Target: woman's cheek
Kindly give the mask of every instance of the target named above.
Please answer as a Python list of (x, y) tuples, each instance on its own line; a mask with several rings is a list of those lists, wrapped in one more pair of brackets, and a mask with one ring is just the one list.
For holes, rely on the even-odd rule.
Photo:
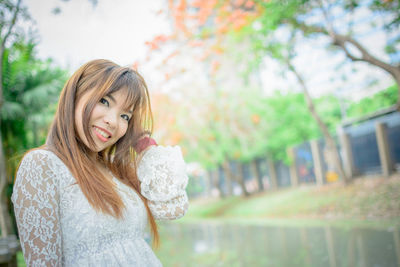
[(124, 123), (126, 124), (122, 127), (121, 132), (119, 138), (121, 138), (126, 134), (128, 127), (128, 123)]

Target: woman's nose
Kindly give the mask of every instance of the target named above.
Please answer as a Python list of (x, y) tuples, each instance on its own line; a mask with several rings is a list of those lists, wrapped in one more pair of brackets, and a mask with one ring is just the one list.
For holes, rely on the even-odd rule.
[(117, 114), (114, 112), (110, 112), (106, 114), (103, 118), (105, 123), (109, 125), (111, 128), (115, 128), (116, 127), (117, 119)]

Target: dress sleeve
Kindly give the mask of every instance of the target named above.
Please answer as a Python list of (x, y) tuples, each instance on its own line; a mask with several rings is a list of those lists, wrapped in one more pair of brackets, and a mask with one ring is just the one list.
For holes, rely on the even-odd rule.
[(188, 177), (186, 173), (186, 167), (181, 152), (180, 147), (176, 146), (172, 147), (154, 146), (147, 150), (139, 163), (137, 172), (139, 180), (141, 181), (141, 194), (149, 200), (149, 206), (155, 218), (161, 220), (170, 220), (180, 218), (186, 213), (188, 206), (188, 198), (185, 189), (188, 182)]
[(22, 250), (27, 266), (61, 266), (61, 234), (59, 216), (59, 193), (58, 186), (57, 169), (55, 165), (54, 155), (47, 151), (37, 150), (28, 153), (23, 159), (17, 173), (12, 197)]

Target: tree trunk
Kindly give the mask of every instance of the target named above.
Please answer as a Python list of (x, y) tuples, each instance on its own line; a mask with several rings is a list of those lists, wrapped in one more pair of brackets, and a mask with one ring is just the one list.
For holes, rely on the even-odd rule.
[(6, 192), (5, 191), (7, 183), (5, 160), (3, 150), (1, 131), (0, 132), (0, 218), (1, 236), (4, 237), (11, 234), (12, 233), (11, 218), (8, 211)]
[(223, 170), (225, 175), (225, 179), (227, 190), (227, 195), (229, 196), (233, 195), (232, 180), (233, 180), (232, 177), (233, 177), (229, 163), (229, 161), (225, 161), (222, 165)]
[(225, 198), (225, 194), (223, 189), (220, 183), (219, 171), (218, 167), (216, 170), (211, 172), (212, 174), (214, 184), (215, 188), (217, 188), (220, 194), (221, 199), (222, 198)]
[(334, 167), (338, 174), (344, 182), (346, 184), (350, 183), (349, 177), (345, 174), (335, 142), (328, 129), (326, 125), (322, 120), (316, 111), (315, 107), (306, 85), (302, 77), (291, 63), (290, 60), (287, 60), (286, 63), (288, 67), (295, 75), (303, 90), (304, 96), (309, 110), (312, 116), (316, 122), (324, 137), (326, 142), (326, 150), (329, 155), (327, 159), (329, 164)]
[(258, 192), (260, 192), (264, 191), (264, 187), (262, 179), (262, 176), (260, 172), (259, 167), (257, 163), (257, 161), (256, 159), (251, 162), (251, 166), (252, 172), (255, 176), (257, 181), (258, 188)]
[(207, 170), (204, 176), (206, 177), (204, 179), (205, 181), (206, 186), (205, 184), (206, 195), (209, 197), (212, 197), (212, 186), (213, 188), (212, 179), (211, 172), (208, 170)]
[(248, 191), (247, 190), (245, 183), (244, 172), (244, 168), (242, 163), (240, 162), (238, 162), (238, 179), (237, 179), (242, 190), (244, 196), (247, 197), (250, 195)]

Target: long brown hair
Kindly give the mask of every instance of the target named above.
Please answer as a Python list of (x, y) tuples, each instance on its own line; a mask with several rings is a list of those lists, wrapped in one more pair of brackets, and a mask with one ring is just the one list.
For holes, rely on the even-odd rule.
[[(134, 189), (143, 201), (145, 205), (153, 237), (153, 246), (158, 247), (159, 237), (156, 222), (149, 208), (148, 201), (140, 192), (140, 182), (137, 176), (136, 155), (133, 148), (143, 134), (152, 132), (153, 122), (149, 95), (146, 83), (141, 75), (129, 67), (122, 67), (108, 60), (94, 60), (85, 64), (74, 73), (66, 83), (61, 93), (57, 111), (46, 141), (46, 146), (60, 157), (70, 170), (88, 201), (94, 209), (121, 219), (125, 206), (115, 189), (114, 183), (101, 172), (96, 166), (99, 161), (103, 164), (120, 180)], [(96, 158), (89, 156), (93, 152), (79, 139), (75, 125), (75, 105), (85, 91), (91, 94), (83, 110), (83, 116), (82, 120), (84, 132), (89, 144), (96, 145), (90, 133), (89, 119), (93, 109), (102, 97), (122, 89), (127, 91), (126, 105), (133, 107), (133, 112), (125, 135), (118, 140), (112, 147), (98, 153)]]

